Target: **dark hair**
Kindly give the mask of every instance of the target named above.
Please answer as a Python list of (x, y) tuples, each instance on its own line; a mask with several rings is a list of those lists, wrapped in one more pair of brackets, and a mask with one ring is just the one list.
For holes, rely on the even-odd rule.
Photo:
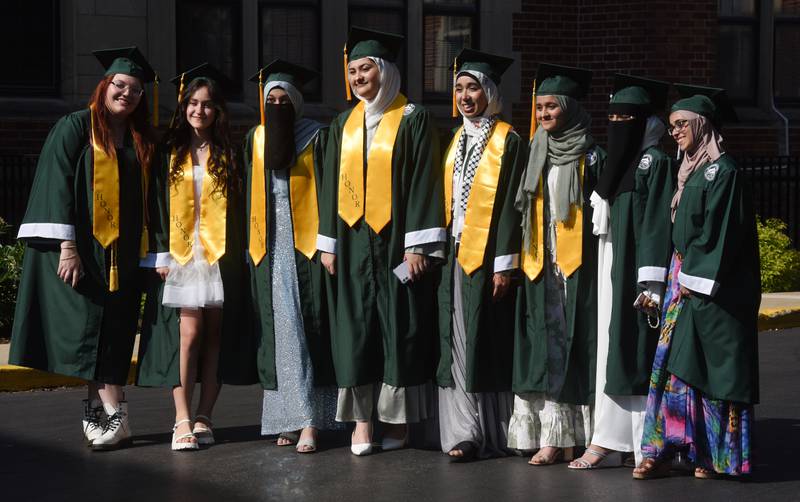
[[(148, 120), (148, 106), (146, 95), (143, 93), (137, 106), (127, 119), (131, 133), (138, 161), (143, 170), (149, 169), (155, 148), (154, 132)], [(89, 103), (95, 128), (93, 133), (98, 146), (108, 155), (113, 157), (117, 154), (110, 128), (110, 112), (105, 103), (107, 90), (115, 75), (109, 75), (100, 81), (91, 96)]]
[(181, 163), (189, 153), (192, 129), (186, 118), (188, 104), (195, 92), (204, 87), (208, 89), (215, 111), (215, 117), (214, 122), (210, 129), (211, 133), (210, 142), (211, 149), (207, 166), (207, 170), (213, 181), (213, 190), (226, 194), (229, 188), (237, 186), (238, 175), (236, 171), (236, 164), (231, 146), (229, 120), (225, 100), (219, 85), (213, 80), (203, 77), (198, 77), (191, 81), (187, 87), (178, 105), (175, 121), (166, 135), (166, 145), (176, 153), (169, 170), (169, 181), (171, 185), (181, 181), (183, 174)]

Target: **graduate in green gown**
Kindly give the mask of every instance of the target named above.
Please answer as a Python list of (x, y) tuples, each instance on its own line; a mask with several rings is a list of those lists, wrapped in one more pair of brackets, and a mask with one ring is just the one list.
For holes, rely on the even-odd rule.
[(706, 479), (720, 474), (741, 475), (752, 473), (752, 432), (755, 425), (753, 409), (759, 398), (757, 320), (761, 294), (757, 231), (750, 192), (733, 159), (724, 150), (720, 130), (723, 120), (735, 120), (735, 113), (727, 100), (724, 90), (675, 84), (683, 98), (672, 106), (670, 117), (671, 133), (683, 155), (677, 178), (677, 189), (671, 201), (673, 254), (665, 299), (665, 314), (651, 374), (642, 444), (644, 460), (634, 472), (634, 478), (645, 479), (667, 475), (673, 452), (688, 450), (688, 457), (695, 465), (695, 477)]
[(89, 380), (83, 425), (85, 440), (94, 449), (113, 449), (130, 441), (127, 410), (122, 388), (127, 382), (139, 314), (141, 288), (138, 264), (147, 236), (144, 203), (149, 166), (155, 150), (143, 85), (157, 76), (136, 47), (94, 51), (107, 72), (94, 90), (88, 107), (61, 118), (51, 131), (41, 152), (27, 210), (17, 237), (27, 243), (18, 293), (9, 359), (9, 363)]
[(514, 271), (519, 267), (520, 231), (520, 215), (514, 206), (519, 180), (527, 159), (526, 147), (511, 125), (501, 120), (502, 100), (498, 87), (501, 76), (514, 60), (465, 48), (455, 59), (454, 101), (464, 124), (457, 129), (444, 158), (445, 205), (447, 213), (449, 241), (447, 257), (438, 292), (440, 341), (440, 361), (437, 375), (441, 448), (454, 462), (505, 455), (508, 451), (506, 434), (513, 405), (511, 382), (515, 297), (511, 284)]
[(262, 85), (263, 123), (247, 133), (244, 153), (250, 272), (254, 330), (257, 338), (257, 358), (259, 379), (264, 390), (261, 430), (263, 435), (278, 435), (278, 446), (294, 445), (297, 452), (308, 453), (316, 450), (317, 430), (342, 427), (335, 420), (337, 393), (330, 349), (330, 333), (326, 299), (325, 273), (319, 261), (316, 245), (319, 223), (318, 195), (322, 182), (322, 167), (327, 131), (320, 123), (303, 116), (304, 100), (301, 90), (305, 84), (319, 76), (315, 71), (278, 59), (263, 68), (249, 80)]
[[(152, 252), (141, 265), (154, 267), (159, 277), (151, 282), (147, 295), (139, 354), (138, 385), (171, 387), (176, 411), (171, 448), (175, 450), (195, 450), (214, 443), (211, 416), (222, 383), (252, 383), (255, 379), (254, 365), (250, 363), (253, 340), (246, 323), (246, 280), (243, 243), (244, 229), (241, 178), (230, 139), (227, 110), (224, 95), (231, 86), (229, 79), (211, 65), (204, 63), (177, 76), (172, 81), (179, 87), (178, 104), (173, 122), (164, 140), (154, 171), (153, 197)], [(190, 412), (196, 380), (202, 383), (200, 398), (195, 415)]]
[(517, 196), (517, 208), (522, 214), (522, 267), (525, 274), (517, 299), (513, 376), (513, 389), (516, 394), (514, 412), (509, 425), (509, 447), (521, 450), (539, 450), (530, 462), (535, 465), (546, 465), (572, 457), (572, 447), (586, 442), (591, 436), (591, 407), (594, 397), (597, 303), (597, 237), (591, 232), (593, 211), (588, 201), (605, 163), (606, 153), (596, 145), (590, 133), (590, 117), (578, 100), (586, 94), (591, 80), (591, 71), (540, 63), (535, 84), (535, 117), (529, 159)]
[[(672, 250), (669, 208), (674, 190), (675, 175), (673, 162), (658, 146), (667, 126), (658, 115), (665, 108), (669, 83), (618, 74), (615, 78), (615, 89), (609, 105), (608, 158), (590, 200), (594, 211), (593, 232), (599, 238), (598, 261), (598, 323), (596, 384), (593, 438), (584, 455), (570, 464), (572, 469), (587, 469), (619, 461), (619, 455), (607, 456), (612, 452), (633, 452), (637, 464), (642, 460), (640, 450), (648, 381), (658, 336), (659, 302), (663, 296), (668, 264)], [(633, 306), (639, 294), (653, 304), (650, 316)]]
[(356, 456), (370, 453), (374, 388), (378, 385), (377, 418), (388, 425), (383, 449), (403, 447), (407, 424), (426, 418), (425, 384), (433, 378), (436, 357), (435, 276), (427, 272), (433, 255), (443, 257), (445, 236), (441, 174), (437, 136), (431, 115), (420, 105), (409, 103), (400, 91), (401, 76), (394, 62), (404, 40), (399, 36), (352, 27), (346, 48), (347, 92), (351, 90), (360, 103), (335, 118), (330, 127), (320, 202), (320, 226), (317, 247), (322, 252), (321, 261), (332, 276), (329, 306), (332, 318), (332, 352), (339, 394), (337, 420), (356, 423), (351, 449)]

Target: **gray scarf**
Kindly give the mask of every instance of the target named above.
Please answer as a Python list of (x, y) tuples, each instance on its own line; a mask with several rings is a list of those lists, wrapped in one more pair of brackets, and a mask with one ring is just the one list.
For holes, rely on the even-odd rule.
[(555, 217), (557, 221), (566, 222), (569, 217), (571, 205), (582, 206), (582, 200), (579, 175), (580, 160), (594, 143), (590, 130), (590, 116), (579, 102), (567, 96), (555, 95), (564, 116), (564, 126), (550, 134), (543, 127), (538, 127), (530, 146), (529, 158), (515, 201), (515, 208), (522, 213), (522, 225), (525, 250), (530, 247), (530, 229), (532, 214), (533, 201), (546, 164), (560, 166), (556, 183), (555, 193), (549, 195), (554, 198), (556, 211)]

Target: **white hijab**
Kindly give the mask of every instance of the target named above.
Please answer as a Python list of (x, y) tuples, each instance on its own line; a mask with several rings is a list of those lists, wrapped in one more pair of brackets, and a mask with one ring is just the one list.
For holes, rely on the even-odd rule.
[(463, 70), (456, 75), (456, 79), (460, 76), (466, 74), (478, 81), (487, 97), (488, 101), (487, 107), (483, 112), (480, 117), (469, 119), (463, 116), (459, 106), (459, 110), (462, 114), (462, 119), (465, 133), (469, 136), (477, 136), (484, 122), (494, 115), (501, 113), (503, 105), (499, 90), (496, 84), (487, 76), (483, 73), (475, 70)]
[(380, 73), (380, 88), (375, 98), (370, 101), (361, 96), (351, 87), (353, 94), (361, 101), (365, 102), (365, 123), (367, 130), (367, 149), (368, 151), (377, 128), (381, 120), (384, 112), (397, 96), (400, 90), (401, 82), (401, 78), (399, 70), (395, 64), (382, 58), (369, 56), (368, 58), (376, 64)]

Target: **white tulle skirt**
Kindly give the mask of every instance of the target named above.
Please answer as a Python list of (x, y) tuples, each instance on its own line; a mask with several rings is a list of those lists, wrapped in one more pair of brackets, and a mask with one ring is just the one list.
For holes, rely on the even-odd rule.
[(162, 300), (163, 306), (178, 308), (217, 308), (222, 307), (224, 300), (224, 290), (218, 262), (210, 265), (206, 259), (201, 246), (195, 246), (195, 252), (193, 258), (184, 265), (180, 265), (176, 261), (172, 260), (169, 267), (169, 272), (165, 283)]

